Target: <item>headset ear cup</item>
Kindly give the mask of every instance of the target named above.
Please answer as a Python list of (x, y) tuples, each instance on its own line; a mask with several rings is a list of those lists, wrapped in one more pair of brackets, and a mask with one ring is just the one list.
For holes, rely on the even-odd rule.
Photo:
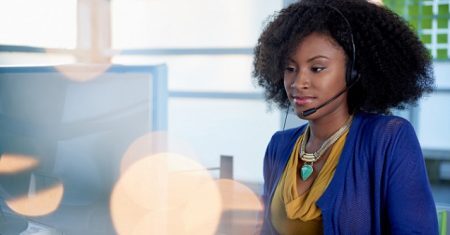
[(349, 62), (347, 65), (346, 70), (346, 83), (347, 87), (349, 87), (353, 85), (353, 83), (355, 83), (358, 78), (359, 74), (357, 70), (353, 68), (352, 63), (353, 62)]
[(357, 70), (353, 69), (351, 72), (351, 81), (352, 83), (356, 82), (356, 81), (358, 78), (359, 74)]
[(351, 62), (347, 64), (346, 71), (346, 77), (345, 75), (346, 81), (346, 85), (347, 87), (351, 85), (354, 79), (354, 70), (351, 69), (352, 65), (351, 67)]
[(347, 88), (349, 88), (353, 86), (359, 79), (360, 76), (357, 70), (353, 69), (354, 70), (349, 71), (349, 75), (345, 77), (347, 78), (346, 83)]

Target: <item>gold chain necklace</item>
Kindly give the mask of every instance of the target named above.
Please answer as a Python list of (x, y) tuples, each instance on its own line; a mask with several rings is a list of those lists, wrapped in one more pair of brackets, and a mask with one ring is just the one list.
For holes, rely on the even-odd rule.
[(314, 170), (313, 165), (327, 150), (330, 146), (334, 144), (350, 126), (353, 116), (350, 116), (343, 126), (331, 136), (325, 140), (319, 149), (313, 153), (306, 153), (306, 144), (309, 138), (310, 132), (310, 126), (308, 125), (301, 143), (300, 154), (300, 159), (304, 162), (300, 170), (300, 175), (302, 180), (305, 181), (311, 176)]

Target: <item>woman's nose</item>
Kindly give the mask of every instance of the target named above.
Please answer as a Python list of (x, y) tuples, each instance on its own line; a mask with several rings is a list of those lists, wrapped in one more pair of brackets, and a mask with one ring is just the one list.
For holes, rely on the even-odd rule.
[(296, 89), (294, 88), (301, 89), (307, 89), (309, 86), (309, 80), (307, 76), (308, 76), (305, 72), (299, 71), (294, 77), (294, 78), (290, 86), (291, 88)]

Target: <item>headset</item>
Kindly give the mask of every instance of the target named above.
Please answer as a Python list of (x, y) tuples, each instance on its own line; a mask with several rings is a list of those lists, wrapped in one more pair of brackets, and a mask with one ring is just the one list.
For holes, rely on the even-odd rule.
[(350, 23), (343, 13), (338, 9), (337, 8), (330, 5), (324, 5), (326, 6), (338, 13), (346, 23), (347, 26), (350, 33), (350, 38), (352, 49), (352, 56), (347, 65), (346, 74), (346, 84), (348, 88), (352, 87), (358, 80), (359, 78), (359, 74), (354, 65), (356, 60), (356, 48), (352, 31), (352, 28)]
[[(350, 33), (350, 39), (352, 50), (351, 57), (348, 62), (346, 66), (346, 73), (345, 77), (346, 81), (346, 87), (334, 96), (325, 102), (318, 106), (305, 110), (300, 114), (303, 118), (311, 115), (316, 112), (323, 107), (327, 105), (336, 99), (347, 91), (359, 80), (360, 76), (359, 72), (355, 69), (356, 53), (356, 48), (352, 31), (352, 28), (350, 23), (343, 13), (335, 7), (327, 4), (324, 5), (325, 6), (331, 9), (337, 13), (345, 22), (347, 26)], [(283, 126), (284, 131), (286, 123), (288, 112), (289, 114), (290, 103), (287, 108)]]

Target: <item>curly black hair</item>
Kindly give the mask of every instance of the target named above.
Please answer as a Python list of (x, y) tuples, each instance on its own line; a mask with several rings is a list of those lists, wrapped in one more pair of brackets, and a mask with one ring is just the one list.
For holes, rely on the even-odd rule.
[[(289, 108), (289, 101), (284, 89), (283, 80), (284, 69), (288, 58), (302, 39), (314, 32), (324, 33), (332, 37), (344, 50), (348, 60), (352, 58), (352, 51), (351, 34), (354, 39), (356, 59), (353, 63), (358, 72), (360, 77), (349, 91), (347, 101), (350, 112), (363, 111), (375, 113), (389, 113), (392, 108), (404, 109), (408, 104), (414, 104), (425, 93), (431, 92), (434, 87), (434, 81), (431, 56), (409, 24), (399, 16), (386, 7), (377, 5), (363, 0), (303, 0), (287, 7), (273, 16), (263, 31), (254, 50), (253, 75), (257, 83), (265, 89), (266, 100), (277, 105), (281, 108)], [(345, 22), (345, 18), (349, 21), (350, 26)], [(341, 16), (339, 12), (346, 17)]]

